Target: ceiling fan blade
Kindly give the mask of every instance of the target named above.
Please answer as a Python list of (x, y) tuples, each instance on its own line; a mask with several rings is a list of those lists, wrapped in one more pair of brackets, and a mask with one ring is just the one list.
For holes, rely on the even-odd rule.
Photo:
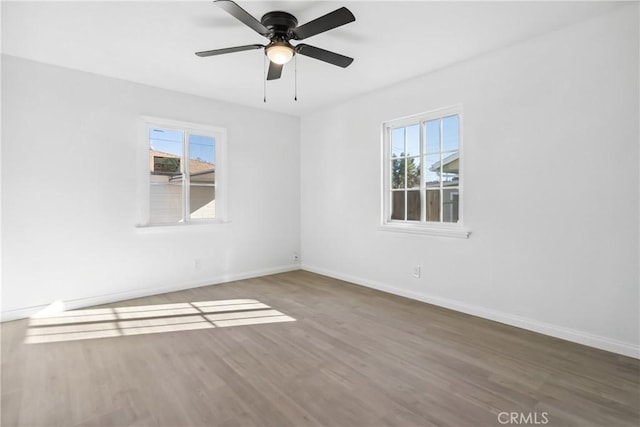
[(236, 52), (251, 50), (262, 48), (265, 46), (258, 44), (254, 44), (250, 45), (247, 45), (228, 48), (218, 49), (206, 51), (198, 52), (194, 53), (200, 57), (205, 57), (218, 55)]
[(312, 58), (320, 60), (340, 67), (345, 68), (351, 64), (354, 59), (349, 57), (319, 48), (305, 44), (300, 44), (295, 47), (296, 52), (302, 55), (308, 56)]
[(224, 10), (243, 23), (251, 28), (258, 33), (266, 37), (268, 35), (269, 31), (263, 24), (239, 6), (234, 2), (230, 0), (215, 0), (214, 3), (215, 3)]
[(267, 76), (267, 80), (273, 80), (278, 79), (281, 77), (283, 66), (283, 64), (277, 64), (273, 62), (270, 62)]
[(342, 7), (338, 9), (294, 29), (293, 28), (294, 38), (298, 40), (301, 40), (355, 21), (354, 15), (345, 7)]

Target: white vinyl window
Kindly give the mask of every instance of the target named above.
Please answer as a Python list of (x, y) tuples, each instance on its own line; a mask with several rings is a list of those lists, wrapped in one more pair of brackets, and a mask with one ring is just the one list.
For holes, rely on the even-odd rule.
[(453, 107), (383, 123), (383, 227), (404, 231), (431, 232), (435, 234), (459, 237), (467, 237), (469, 233), (462, 231), (462, 175), (461, 171), (462, 159), (462, 113), (460, 107)]
[(226, 130), (220, 128), (168, 120), (147, 118), (144, 123), (145, 141), (145, 193), (142, 225), (166, 225), (202, 222), (219, 222), (225, 219), (224, 162), (224, 149), (226, 137)]

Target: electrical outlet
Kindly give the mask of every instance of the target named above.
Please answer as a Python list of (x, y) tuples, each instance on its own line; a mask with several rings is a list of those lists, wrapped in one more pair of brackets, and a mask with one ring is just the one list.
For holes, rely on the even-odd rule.
[(194, 269), (196, 270), (200, 270), (202, 268), (202, 264), (201, 260), (197, 259), (194, 259)]
[(420, 278), (421, 272), (420, 266), (414, 266), (413, 269), (413, 276), (416, 278)]

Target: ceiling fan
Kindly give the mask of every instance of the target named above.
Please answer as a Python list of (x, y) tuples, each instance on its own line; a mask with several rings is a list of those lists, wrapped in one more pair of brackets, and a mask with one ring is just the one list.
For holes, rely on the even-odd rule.
[(264, 48), (270, 62), (266, 80), (280, 79), (283, 66), (291, 60), (296, 53), (345, 68), (353, 62), (353, 58), (306, 44), (291, 45), (290, 40), (302, 40), (355, 21), (355, 17), (346, 7), (342, 7), (307, 23), (299, 27), (296, 17), (286, 12), (278, 11), (267, 12), (259, 21), (231, 0), (214, 0), (216, 4), (228, 13), (261, 35), (269, 39), (268, 45), (254, 44), (199, 52), (195, 54), (200, 57), (205, 57), (230, 53)]

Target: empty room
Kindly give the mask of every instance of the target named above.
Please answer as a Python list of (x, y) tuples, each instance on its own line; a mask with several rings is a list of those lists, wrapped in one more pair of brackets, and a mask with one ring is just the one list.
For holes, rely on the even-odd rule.
[(1, 347), (1, 426), (142, 426), (397, 427), (534, 425), (615, 427), (640, 425), (640, 10), (638, 1), (204, 1), (1, 1)]

